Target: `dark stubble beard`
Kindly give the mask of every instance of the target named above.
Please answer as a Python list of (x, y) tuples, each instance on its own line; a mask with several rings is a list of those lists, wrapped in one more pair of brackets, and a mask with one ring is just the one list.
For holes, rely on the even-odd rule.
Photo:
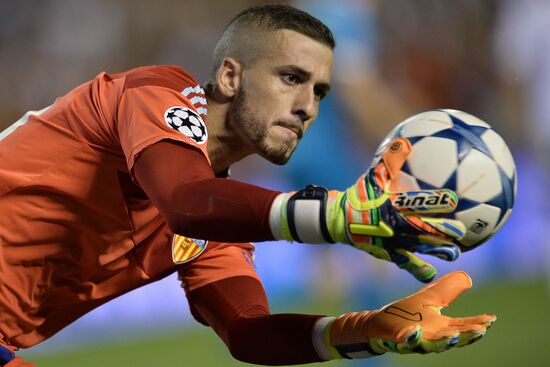
[(229, 123), (231, 127), (243, 140), (253, 147), (256, 153), (272, 163), (279, 165), (283, 165), (287, 163), (296, 147), (289, 142), (282, 142), (277, 146), (269, 143), (268, 132), (268, 126), (257, 118), (253, 110), (248, 103), (249, 99), (242, 85), (229, 111)]

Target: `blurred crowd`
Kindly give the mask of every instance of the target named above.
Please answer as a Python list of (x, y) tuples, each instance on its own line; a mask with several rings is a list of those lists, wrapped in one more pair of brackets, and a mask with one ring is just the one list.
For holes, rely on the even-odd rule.
[(178, 64), (189, 70), (200, 80), (205, 80), (209, 72), (211, 52), (218, 37), (229, 19), (246, 6), (265, 3), (289, 3), (310, 11), (329, 24), (336, 34), (338, 45), (334, 97), (341, 105), (346, 123), (371, 145), (376, 144), (387, 130), (402, 118), (414, 112), (440, 107), (464, 109), (489, 121), (512, 146), (531, 147), (533, 140), (542, 149), (548, 129), (542, 125), (550, 119), (550, 105), (542, 98), (550, 82), (547, 20), (550, 4), (541, 0), (469, 0), (447, 1), (428, 0), (417, 2), (402, 0), (348, 0), (337, 3), (324, 0), (267, 1), (257, 0), (238, 0), (229, 2), (221, 0), (198, 1), (164, 0), (96, 0), (92, 1), (44, 0), (13, 1), (1, 0), (0, 5), (0, 126), (4, 128), (26, 111), (46, 106), (56, 97), (103, 71), (118, 71), (145, 64)]
[[(287, 167), (276, 167), (253, 157), (233, 169), (236, 178), (278, 189), (293, 189), (311, 183), (342, 189), (351, 184), (368, 165), (376, 146), (395, 124), (415, 113), (436, 108), (449, 108), (463, 110), (484, 119), (505, 139), (512, 149), (519, 171), (518, 200), (510, 221), (492, 243), (475, 250), (478, 255), (467, 254), (461, 266), (481, 275), (518, 277), (543, 274), (550, 263), (549, 240), (544, 230), (550, 218), (548, 204), (544, 200), (550, 162), (550, 67), (550, 1), (541, 0), (340, 0), (269, 1), (269, 3), (287, 3), (311, 12), (331, 27), (338, 43), (332, 93), (322, 104), (320, 116)], [(52, 103), (56, 97), (105, 70), (114, 72), (149, 64), (178, 64), (193, 74), (204, 82), (209, 74), (211, 51), (229, 19), (247, 6), (268, 3), (260, 0), (154, 0), (95, 0), (91, 1), (47, 0), (0, 1), (0, 127), (5, 128), (29, 110), (38, 110)], [(357, 293), (369, 292), (368, 302), (377, 303), (375, 286), (353, 285), (354, 272), (370, 277), (405, 277), (389, 266), (355, 256), (353, 251), (323, 247), (313, 250), (302, 247), (290, 249), (287, 245), (265, 246), (259, 245), (258, 267), (269, 289), (277, 290), (277, 278), (284, 289), (305, 287), (316, 288), (315, 284), (332, 285), (332, 292), (355, 287)], [(295, 262), (283, 272), (280, 265)]]
[[(550, 3), (540, 0), (469, 0), (447, 1), (428, 0), (417, 2), (402, 0), (348, 0), (337, 3), (324, 0), (274, 1), (292, 4), (310, 11), (329, 24), (334, 31), (338, 42), (334, 98), (342, 109), (340, 117), (362, 144), (366, 139), (371, 149), (391, 126), (412, 113), (438, 107), (462, 109), (486, 119), (513, 147), (545, 149), (549, 129), (544, 124), (550, 120), (550, 106), (543, 97), (550, 84), (548, 21)], [(0, 126), (4, 128), (26, 111), (47, 106), (56, 97), (103, 71), (118, 71), (145, 64), (178, 64), (189, 70), (200, 80), (205, 80), (209, 72), (211, 52), (228, 19), (247, 6), (269, 2), (258, 0), (238, 0), (229, 2), (221, 0), (198, 1), (164, 0), (96, 0), (92, 1), (32, 0), (18, 2), (1, 0), (0, 8)]]

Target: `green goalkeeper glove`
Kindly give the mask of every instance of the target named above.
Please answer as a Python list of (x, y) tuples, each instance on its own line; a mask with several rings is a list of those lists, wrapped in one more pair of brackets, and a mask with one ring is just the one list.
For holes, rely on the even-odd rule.
[(298, 192), (278, 195), (272, 206), (270, 216), (271, 228), (275, 238), (308, 243), (345, 243), (367, 252), (377, 258), (393, 262), (410, 273), (422, 282), (430, 282), (436, 276), (437, 272), (434, 266), (416, 256), (413, 252), (435, 256), (448, 261), (456, 260), (460, 254), (460, 249), (454, 242), (465, 235), (465, 227), (461, 221), (426, 216), (426, 214), (453, 212), (459, 200), (455, 193), (449, 190), (435, 190), (393, 193), (388, 191), (391, 180), (401, 168), (412, 149), (410, 142), (403, 138), (398, 138), (387, 146), (378, 163), (358, 179), (356, 183), (344, 192), (328, 191), (324, 188), (311, 185)]
[(493, 315), (482, 315), (460, 318), (453, 318), (441, 315), (441, 309), (447, 306), (465, 291), (471, 288), (472, 282), (468, 274), (462, 271), (454, 271), (423, 287), (416, 293), (382, 308), (381, 310), (346, 313), (337, 318), (327, 317), (319, 319), (314, 328), (313, 339), (314, 345), (320, 357), (326, 360), (342, 358), (366, 358), (388, 352), (392, 352), (401, 354), (439, 352), (455, 347), (461, 347), (480, 340), (497, 318)]

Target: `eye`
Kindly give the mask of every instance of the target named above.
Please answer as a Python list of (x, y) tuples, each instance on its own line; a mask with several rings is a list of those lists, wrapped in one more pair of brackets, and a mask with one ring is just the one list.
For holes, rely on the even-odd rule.
[(299, 78), (297, 75), (289, 73), (285, 74), (283, 76), (284, 81), (290, 84), (295, 84), (299, 83)]

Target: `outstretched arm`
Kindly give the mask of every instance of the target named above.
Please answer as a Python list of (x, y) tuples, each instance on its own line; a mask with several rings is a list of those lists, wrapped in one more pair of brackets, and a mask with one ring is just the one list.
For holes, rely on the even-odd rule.
[(388, 352), (403, 354), (416, 353), (442, 352), (453, 347), (462, 347), (481, 339), (496, 318), (493, 314), (461, 318), (450, 318), (441, 314), (441, 309), (451, 303), (463, 292), (471, 287), (471, 280), (465, 272), (453, 272), (439, 279), (410, 296), (377, 310), (346, 313), (337, 318), (295, 314), (270, 314), (266, 297), (262, 285), (256, 278), (243, 276), (230, 278), (208, 284), (188, 293), (189, 302), (193, 313), (198, 320), (212, 327), (225, 343), (233, 356), (244, 362), (267, 365), (301, 364), (339, 358), (355, 359), (372, 357)]
[[(297, 192), (285, 194), (233, 180), (216, 178), (205, 156), (195, 148), (171, 141), (161, 141), (145, 149), (136, 160), (133, 173), (137, 181), (158, 209), (174, 232), (188, 237), (227, 242), (267, 241), (275, 238), (308, 243), (322, 243), (337, 242), (350, 244), (375, 256), (395, 263), (423, 282), (429, 282), (435, 278), (436, 270), (432, 265), (416, 256), (414, 252), (435, 256), (448, 260), (455, 260), (461, 252), (453, 241), (462, 237), (465, 231), (463, 224), (455, 220), (423, 216), (424, 212), (451, 211), (456, 207), (456, 195), (447, 190), (407, 193), (392, 193), (386, 191), (390, 177), (398, 171), (411, 150), (410, 142), (403, 140), (388, 144), (388, 149), (382, 153), (380, 162), (357, 180), (356, 184), (344, 192), (333, 191), (311, 186)], [(413, 208), (398, 203), (407, 202), (412, 198), (426, 200), (436, 199), (436, 205), (422, 205), (420, 213), (415, 213)]]

